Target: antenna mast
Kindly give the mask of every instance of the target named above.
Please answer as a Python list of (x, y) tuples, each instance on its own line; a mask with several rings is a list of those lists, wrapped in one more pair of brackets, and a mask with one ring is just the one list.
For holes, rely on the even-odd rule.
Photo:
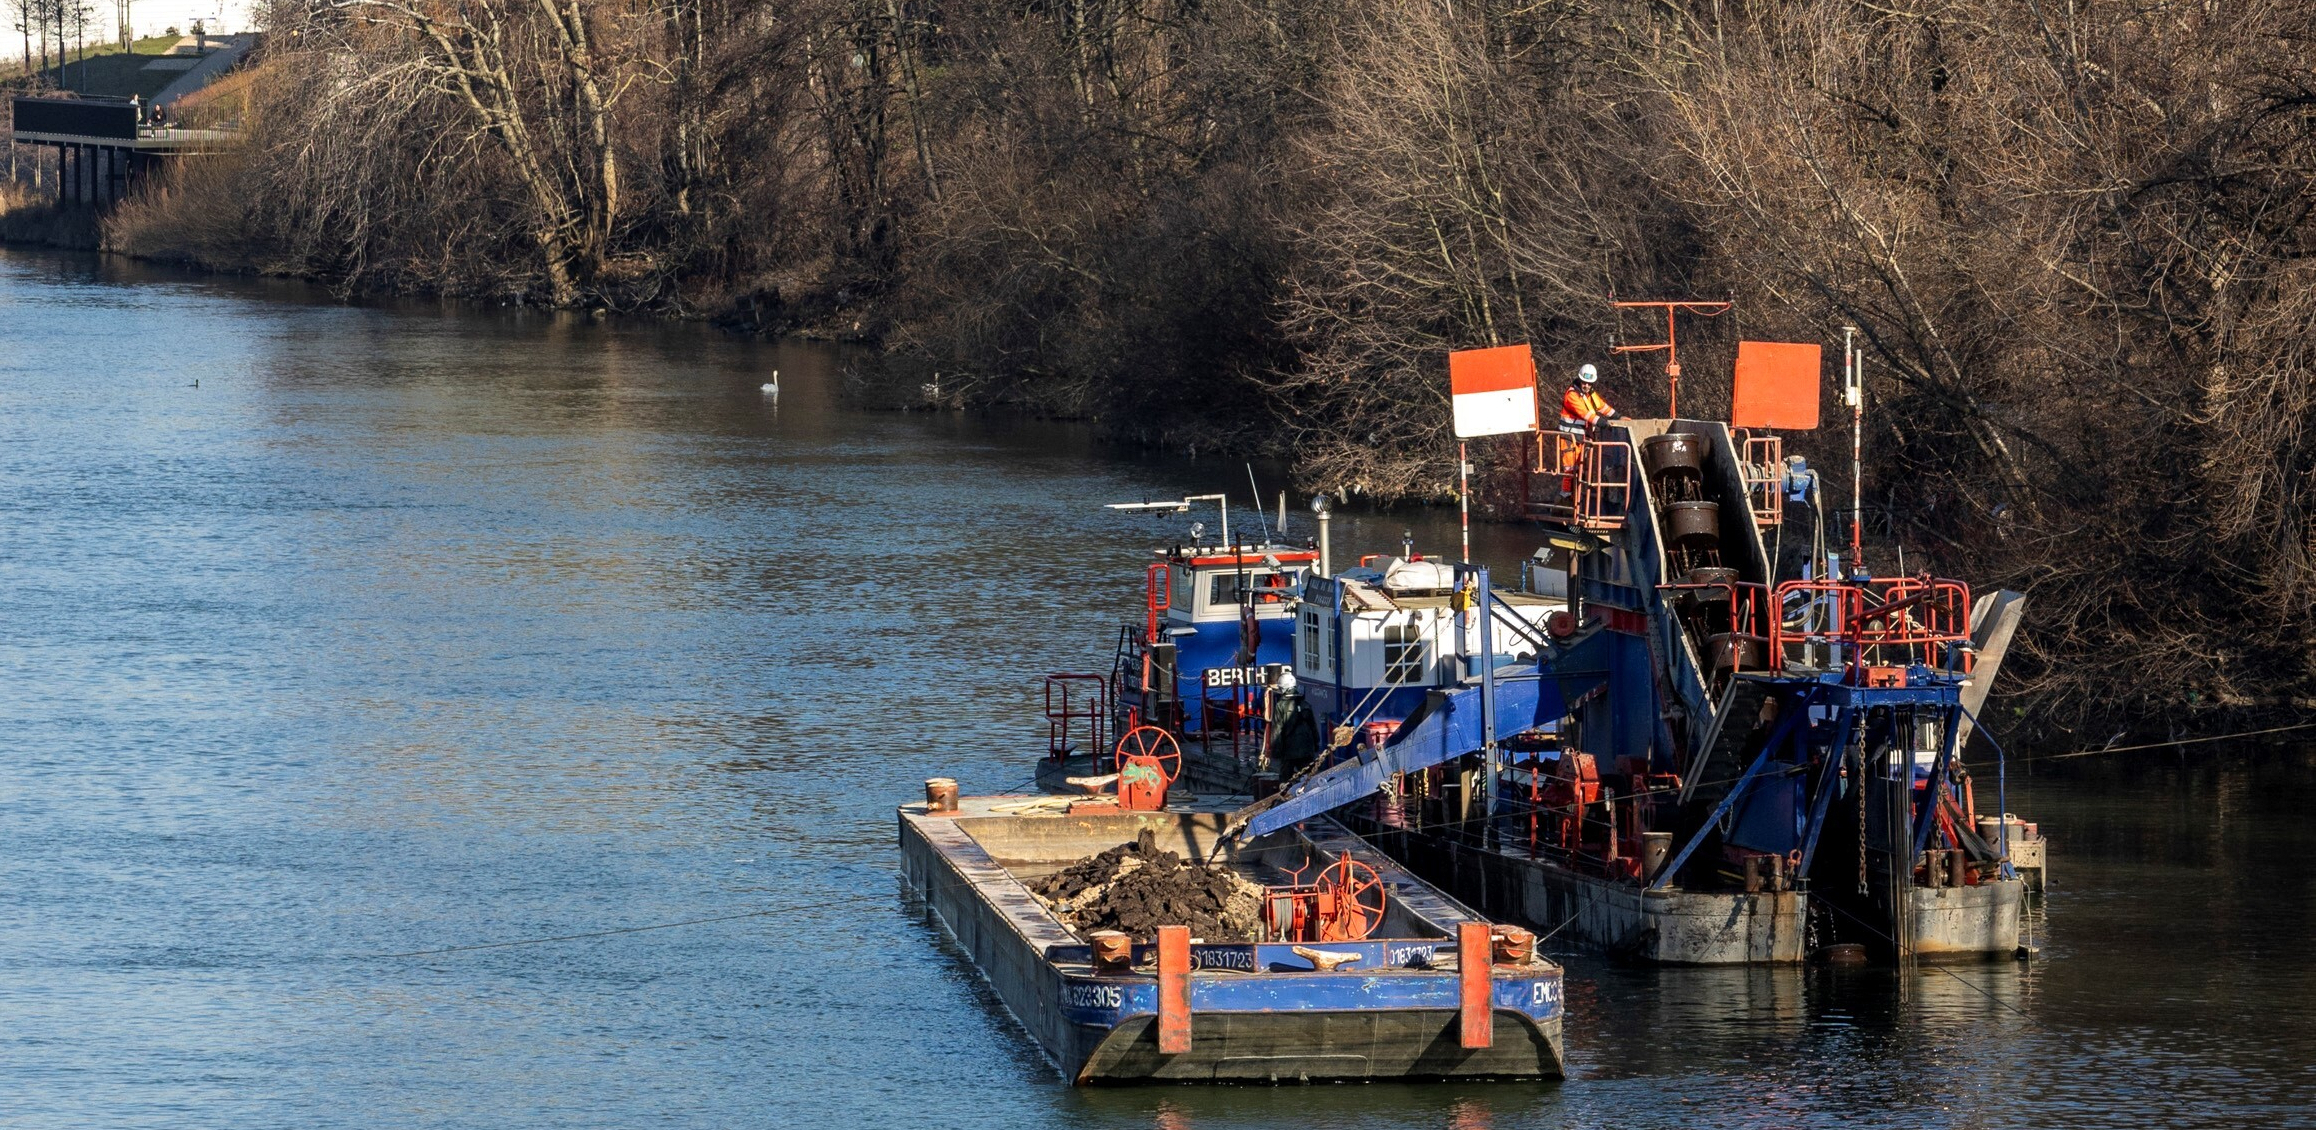
[(1728, 311), (1734, 303), (1726, 301), (1612, 301), (1616, 309), (1664, 309), (1667, 329), (1666, 340), (1661, 343), (1611, 347), (1612, 354), (1664, 351), (1668, 355), (1665, 370), (1668, 380), (1668, 417), (1677, 417), (1677, 398), (1680, 369), (1677, 357), (1677, 342), (1675, 330), (1676, 315), (1684, 310), (1705, 316), (1717, 316)]
[(1854, 346), (1855, 326), (1844, 326), (1844, 398), (1853, 415), (1852, 483), (1853, 487), (1852, 530), (1850, 557), (1853, 569), (1860, 567), (1862, 556), (1862, 422), (1863, 404), (1862, 355)]

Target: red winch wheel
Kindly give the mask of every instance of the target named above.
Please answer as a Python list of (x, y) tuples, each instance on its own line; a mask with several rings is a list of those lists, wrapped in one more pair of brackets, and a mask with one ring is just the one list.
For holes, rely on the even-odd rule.
[(1158, 727), (1138, 724), (1121, 737), (1114, 750), (1115, 762), (1122, 766), (1130, 756), (1156, 762), (1167, 783), (1180, 778), (1182, 754), (1178, 743), (1172, 734)]
[(1346, 851), (1339, 859), (1330, 863), (1318, 878), (1321, 941), (1344, 941), (1365, 939), (1381, 924), (1386, 906), (1386, 890), (1374, 868), (1358, 861)]
[(1115, 751), (1118, 774), (1116, 791), (1120, 807), (1133, 811), (1155, 811), (1165, 807), (1170, 784), (1180, 775), (1181, 752), (1173, 736), (1155, 727), (1138, 726), (1122, 737)]

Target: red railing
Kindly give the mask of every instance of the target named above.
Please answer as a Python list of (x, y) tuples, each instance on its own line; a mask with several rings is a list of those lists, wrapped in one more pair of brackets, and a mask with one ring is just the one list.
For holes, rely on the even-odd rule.
[[(1555, 431), (1538, 431), (1530, 459), (1528, 511), (1533, 518), (1567, 523), (1583, 529), (1621, 529), (1630, 503), (1632, 445), (1618, 441), (1600, 441)], [(1545, 498), (1537, 498), (1538, 483), (1546, 484)]]
[(1728, 662), (1720, 665), (1711, 654), (1704, 657), (1709, 671), (1724, 668), (1733, 671), (1760, 670), (1776, 671), (1782, 668), (1782, 659), (1773, 642), (1776, 621), (1772, 592), (1767, 585), (1752, 582), (1730, 581), (1699, 584), (1670, 584), (1657, 586), (1671, 601), (1678, 602), (1684, 597), (1708, 604), (1727, 604), (1726, 624), (1701, 624), (1708, 647), (1727, 648)]
[(1263, 689), (1254, 687), (1208, 688), (1201, 685), (1201, 712), (1203, 735), (1211, 751), (1213, 743), (1225, 740), (1229, 742), (1233, 760), (1243, 765), (1249, 761), (1248, 754), (1261, 749), (1267, 718), (1264, 711)]
[(1075, 724), (1082, 720), (1088, 748), (1098, 761), (1105, 753), (1104, 730), (1110, 709), (1108, 680), (1101, 676), (1089, 674), (1048, 674), (1044, 679), (1045, 702), (1044, 714), (1049, 726), (1048, 756), (1057, 760), (1064, 758), (1070, 753), (1072, 733), (1081, 728)]
[(1817, 607), (1831, 622), (1815, 627), (1788, 627), (1781, 612), (1773, 626), (1771, 653), (1777, 661), (1791, 656), (1791, 648), (1813, 644), (1847, 649), (1843, 662), (1850, 667), (1921, 665), (1968, 670), (1969, 654), (1962, 646), (1970, 640), (1971, 593), (1966, 583), (1924, 577), (1878, 578), (1862, 583), (1826, 580), (1785, 582), (1776, 589), (1776, 606), (1781, 610), (1795, 604)]
[(1741, 469), (1750, 506), (1757, 526), (1765, 528), (1781, 525), (1783, 512), (1782, 483), (1784, 474), (1782, 436), (1754, 436), (1740, 430), (1737, 435), (1742, 445)]
[(1632, 446), (1626, 442), (1589, 440), (1585, 444), (1575, 480), (1575, 523), (1586, 529), (1622, 529), (1629, 508), (1632, 471)]

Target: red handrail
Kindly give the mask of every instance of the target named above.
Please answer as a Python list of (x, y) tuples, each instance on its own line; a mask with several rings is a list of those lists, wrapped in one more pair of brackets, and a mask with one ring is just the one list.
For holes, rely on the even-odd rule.
[[(1057, 759), (1065, 758), (1070, 748), (1069, 737), (1076, 719), (1084, 719), (1087, 723), (1088, 748), (1098, 760), (1105, 749), (1103, 729), (1109, 710), (1108, 680), (1097, 674), (1048, 674), (1045, 678), (1045, 716), (1049, 726), (1048, 756)], [(1085, 693), (1073, 704), (1072, 686)]]
[[(1781, 612), (1797, 595), (1806, 604), (1827, 604), (1833, 612), (1833, 622), (1820, 632), (1788, 627), (1780, 613), (1773, 626), (1771, 654), (1782, 661), (1789, 646), (1814, 643), (1848, 647), (1848, 664), (1859, 668), (1890, 656), (1869, 654), (1882, 649), (1921, 650), (1921, 656), (1907, 654), (1896, 658), (1937, 666), (1935, 650), (1970, 642), (1971, 590), (1964, 582), (1923, 577), (1874, 578), (1863, 583), (1834, 580), (1789, 581), (1778, 586), (1776, 606)], [(1963, 652), (1962, 670), (1968, 670), (1968, 652)]]
[(1145, 644), (1157, 644), (1160, 640), (1160, 622), (1164, 613), (1170, 609), (1171, 574), (1169, 566), (1163, 562), (1153, 562), (1146, 569), (1146, 601), (1147, 619)]
[(1629, 443), (1617, 441), (1586, 440), (1575, 483), (1575, 520), (1577, 525), (1589, 529), (1615, 529), (1623, 527), (1629, 509), (1632, 471), (1632, 448)]

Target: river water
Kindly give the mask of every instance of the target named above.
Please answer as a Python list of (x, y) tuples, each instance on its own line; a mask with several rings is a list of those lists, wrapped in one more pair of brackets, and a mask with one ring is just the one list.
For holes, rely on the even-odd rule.
[[(1152, 460), (1100, 448), (1073, 426), (845, 410), (829, 350), (734, 341), (705, 330), (418, 307), (343, 307), (293, 286), (192, 278), (90, 259), (6, 252), (0, 264), (0, 1123), (13, 1127), (789, 1126), (1388, 1127), (1799, 1125), (2042, 1126), (2316, 1124), (2316, 962), (2310, 955), (2316, 763), (2304, 749), (2206, 746), (2019, 767), (2012, 806), (2047, 824), (2057, 843), (2039, 960), (1910, 975), (1628, 970), (1570, 957), (1570, 1080), (1560, 1084), (1078, 1091), (1066, 1086), (899, 888), (891, 811), (937, 773), (989, 792), (1024, 782), (1040, 739), (1036, 676), (1103, 667), (1147, 548), (1178, 536), (1173, 520), (1116, 517), (1098, 503), (1244, 488), (1238, 464)], [(1347, 515), (1337, 551), (1453, 544), (1450, 518)], [(541, 944), (384, 956), (761, 912), (760, 916)], [(1479, 530), (1481, 556), (1505, 566), (1529, 546), (1515, 529)]]

